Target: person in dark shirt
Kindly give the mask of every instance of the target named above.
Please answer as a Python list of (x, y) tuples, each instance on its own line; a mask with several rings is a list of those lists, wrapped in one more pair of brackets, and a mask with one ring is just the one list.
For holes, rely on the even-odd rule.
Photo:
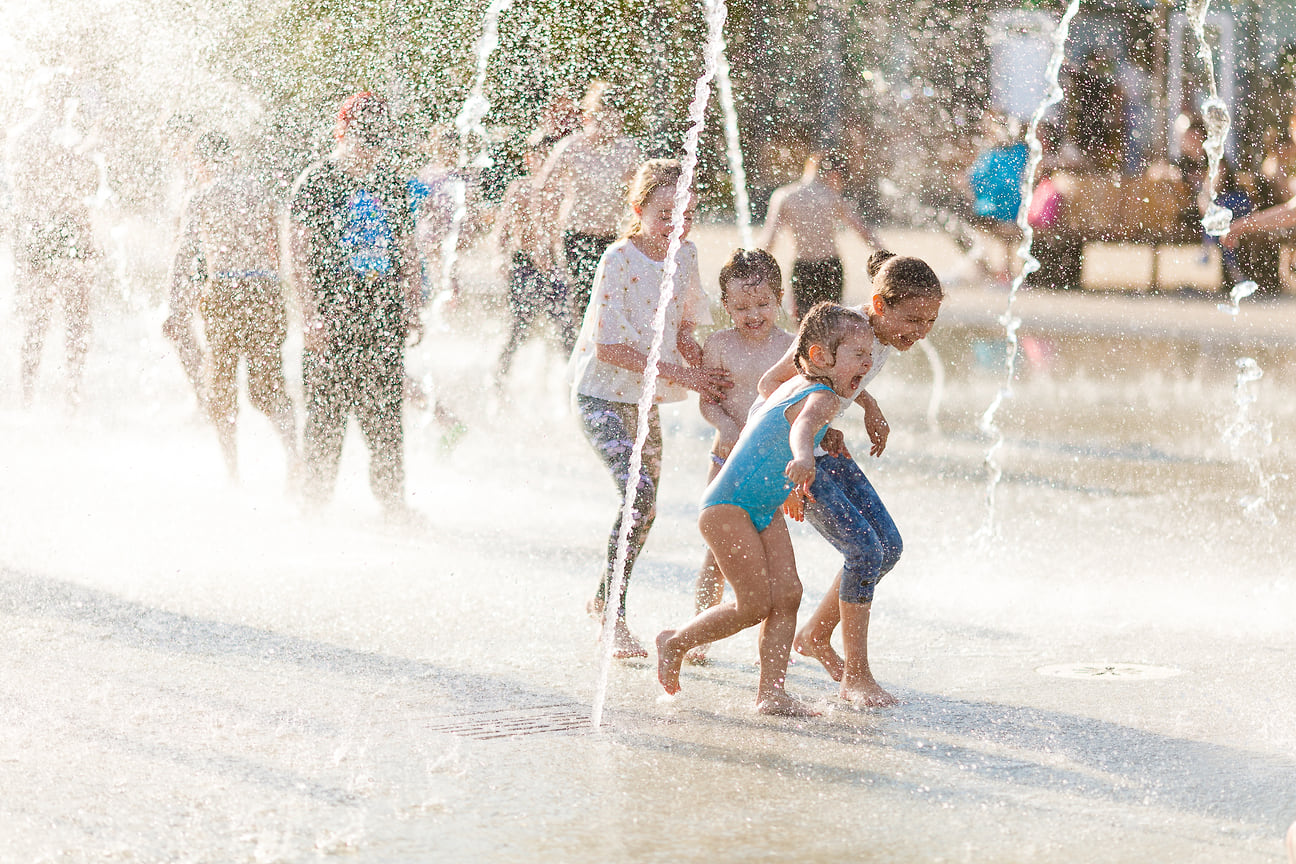
[(382, 157), (395, 129), (387, 100), (367, 91), (348, 98), (339, 113), (335, 130), (336, 148), (324, 159), (309, 166), (295, 182), (290, 198), (291, 227), (289, 243), (304, 323), (303, 377), (307, 416), (303, 434), (304, 494), (308, 507), (319, 507), (330, 497), (335, 483), (348, 416), (355, 415), (370, 451), (370, 486), (388, 517), (400, 520), (412, 516), (404, 500), (403, 432), (402, 421), (405, 343), (408, 337), (422, 333), (417, 314), (420, 287), (405, 177)]

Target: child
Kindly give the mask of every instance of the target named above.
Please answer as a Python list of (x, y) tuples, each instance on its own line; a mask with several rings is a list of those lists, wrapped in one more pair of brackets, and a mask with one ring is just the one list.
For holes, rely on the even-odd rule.
[[(628, 197), (632, 218), (629, 230), (608, 249), (599, 263), (592, 296), (572, 358), (574, 397), (585, 435), (611, 474), (619, 494), (625, 492), (639, 417), (637, 404), (645, 385), (644, 375), (651, 346), (672, 227), (675, 190), (683, 169), (676, 160), (658, 160), (643, 162), (633, 180)], [(700, 286), (696, 246), (683, 241), (677, 254), (676, 289), (667, 308), (655, 402), (684, 400), (685, 388), (697, 391), (704, 400), (720, 401), (731, 383), (729, 373), (702, 365), (702, 350), (692, 335), (696, 324), (710, 322), (709, 306)], [(614, 637), (614, 657), (647, 657), (642, 645), (632, 636), (626, 623), (626, 593), (632, 569), (653, 521), (661, 466), (662, 436), (656, 404), (648, 416), (649, 429), (636, 488), (623, 583), (619, 598)], [(588, 610), (601, 618), (614, 575), (622, 509), (619, 502), (607, 549), (606, 567), (596, 596)], [(691, 202), (684, 215), (683, 237), (687, 236), (694, 206)]]
[[(776, 260), (767, 251), (737, 249), (721, 269), (719, 276), (721, 302), (733, 323), (733, 327), (713, 333), (703, 345), (703, 366), (722, 368), (732, 375), (733, 387), (720, 402), (701, 401), (700, 408), (705, 419), (717, 428), (707, 483), (714, 479), (735, 444), (756, 398), (759, 379), (783, 354), (792, 342), (793, 336), (775, 325), (782, 299), (781, 271)], [(698, 576), (696, 590), (696, 611), (700, 612), (721, 602), (725, 584), (709, 548)], [(687, 658), (692, 663), (704, 663), (706, 645), (691, 649)]]
[(759, 640), (761, 668), (756, 707), (761, 713), (788, 716), (813, 716), (814, 710), (785, 692), (784, 682), (801, 594), (790, 537), (780, 509), (792, 489), (804, 494), (816, 476), (814, 450), (840, 408), (840, 401), (856, 391), (872, 364), (873, 336), (864, 315), (836, 304), (820, 303), (804, 316), (791, 354), (799, 374), (783, 384), (751, 416), (729, 458), (703, 496), (699, 526), (737, 600), (707, 609), (678, 630), (665, 630), (656, 638), (659, 680), (668, 694), (679, 692), (679, 673), (685, 653), (695, 646), (723, 638), (758, 623), (762, 624)]
[(508, 264), (508, 305), (512, 318), (510, 334), (497, 363), (496, 384), (502, 387), (516, 351), (537, 318), (545, 314), (554, 322), (564, 345), (574, 344), (574, 334), (566, 296), (566, 286), (560, 276), (540, 220), (546, 215), (542, 191), (534, 182), (534, 173), (543, 162), (548, 146), (542, 141), (527, 150), (524, 159), (528, 173), (513, 180), (506, 189), (492, 237)]
[[(794, 649), (823, 663), (833, 679), (841, 682), (840, 698), (869, 708), (894, 705), (898, 701), (875, 682), (867, 662), (868, 625), (875, 584), (896, 565), (903, 547), (899, 532), (876, 492), (846, 449), (840, 433), (833, 429), (816, 455), (816, 473), (805, 503), (804, 517), (845, 557), (844, 566), (807, 624), (796, 634)], [(927, 335), (937, 318), (943, 293), (934, 271), (922, 260), (878, 250), (869, 258), (868, 269), (875, 291), (871, 303), (861, 309), (875, 338), (871, 371), (839, 406), (843, 412), (853, 401), (865, 409), (865, 427), (871, 442), (870, 455), (881, 456), (890, 430), (878, 404), (863, 387), (878, 374), (893, 350), (906, 351)], [(790, 352), (760, 380), (761, 393), (770, 393), (795, 374), (794, 357)], [(838, 622), (842, 621), (845, 662), (832, 648), (829, 640)]]

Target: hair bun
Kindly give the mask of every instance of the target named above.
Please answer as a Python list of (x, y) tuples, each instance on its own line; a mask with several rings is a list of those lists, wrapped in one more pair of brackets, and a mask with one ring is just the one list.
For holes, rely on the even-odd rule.
[(895, 257), (895, 253), (885, 250), (879, 249), (871, 254), (867, 264), (867, 272), (870, 279), (875, 278), (877, 274), (885, 263), (892, 258)]

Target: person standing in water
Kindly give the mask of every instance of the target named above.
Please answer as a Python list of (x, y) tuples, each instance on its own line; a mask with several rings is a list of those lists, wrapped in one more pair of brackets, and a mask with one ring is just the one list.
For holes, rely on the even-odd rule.
[[(602, 621), (606, 602), (617, 603), (613, 650), (618, 659), (648, 655), (626, 624), (626, 600), (631, 572), (654, 520), (662, 454), (662, 436), (658, 410), (655, 403), (648, 414), (649, 429), (636, 482), (623, 581), (619, 597), (611, 598), (623, 512), (621, 502), (630, 479), (630, 467), (639, 421), (638, 403), (646, 385), (645, 372), (653, 340), (673, 222), (674, 197), (683, 170), (677, 160), (647, 160), (636, 173), (627, 199), (633, 219), (626, 234), (608, 249), (598, 267), (593, 293), (570, 363), (574, 399), (585, 436), (610, 473), (618, 494), (617, 516), (608, 539), (605, 566), (596, 595), (586, 609)], [(707, 400), (720, 401), (731, 382), (727, 371), (702, 366), (702, 350), (692, 334), (696, 325), (711, 323), (708, 302), (701, 288), (696, 246), (685, 240), (692, 222), (694, 203), (686, 208), (676, 260), (676, 289), (667, 306), (654, 402), (682, 401), (691, 389)]]
[(196, 158), (194, 150), (198, 135), (193, 118), (182, 113), (168, 119), (163, 131), (163, 147), (170, 155), (174, 169), (167, 196), (175, 217), (176, 247), (173, 257), (168, 302), (168, 315), (162, 326), (163, 335), (174, 345), (186, 378), (190, 383), (202, 411), (207, 414), (204, 349), (194, 327), (194, 313), (202, 281), (206, 279), (206, 269), (192, 237), (181, 239), (180, 224), (190, 198), (196, 189), (211, 180), (210, 175)]
[(552, 238), (559, 260), (565, 261), (572, 321), (581, 321), (589, 304), (596, 271), (604, 252), (615, 240), (624, 205), (626, 185), (644, 158), (642, 148), (622, 132), (623, 115), (615, 105), (616, 93), (606, 81), (593, 81), (589, 87), (581, 104), (582, 126), (580, 130), (560, 140), (539, 173), (536, 184), (559, 202), (555, 228), (558, 236)]
[(538, 318), (547, 317), (553, 322), (564, 345), (575, 344), (574, 327), (566, 301), (566, 286), (558, 270), (551, 245), (546, 242), (542, 224), (546, 211), (543, 200), (543, 191), (535, 184), (535, 172), (542, 163), (552, 142), (541, 140), (529, 144), (524, 156), (527, 173), (510, 181), (501, 202), (492, 233), (493, 244), (506, 264), (508, 284), (508, 306), (512, 319), (509, 335), (498, 359), (495, 380), (497, 388), (502, 389), (516, 350), (527, 336)]
[(698, 525), (736, 599), (706, 609), (677, 630), (664, 630), (656, 637), (659, 681), (668, 695), (678, 693), (681, 663), (689, 650), (759, 624), (760, 678), (757, 695), (759, 713), (803, 717), (819, 713), (785, 692), (785, 678), (802, 590), (795, 564), (791, 539), (781, 510), (789, 494), (806, 493), (817, 474), (814, 451), (839, 409), (839, 403), (859, 388), (872, 363), (874, 337), (864, 315), (836, 304), (824, 303), (814, 307), (804, 316), (791, 353), (798, 371), (752, 413), (727, 461), (703, 494)]
[(95, 279), (98, 255), (90, 211), (99, 186), (99, 170), (91, 155), (93, 139), (81, 130), (80, 101), (69, 81), (56, 77), (48, 86), (44, 107), (30, 124), (13, 135), (8, 162), (12, 173), (15, 231), (14, 244), (16, 303), (23, 330), (21, 349), (21, 382), (23, 406), (31, 406), (45, 340), (54, 306), (62, 305), (65, 322), (67, 401), (74, 406), (79, 404), (83, 371), (90, 337), (90, 293)]
[(843, 299), (844, 271), (836, 241), (836, 231), (843, 225), (850, 227), (871, 247), (877, 248), (879, 243), (871, 228), (864, 223), (842, 195), (841, 167), (835, 157), (816, 152), (806, 159), (801, 177), (795, 182), (778, 188), (772, 194), (759, 246), (770, 250), (779, 232), (786, 229), (793, 240), (795, 257), (791, 273), (792, 312), (798, 321), (815, 304), (822, 301), (839, 302)]
[(210, 355), (205, 384), (206, 402), (231, 478), (238, 477), (236, 434), (238, 367), (241, 357), (246, 359), (249, 400), (271, 420), (284, 445), (290, 480), (298, 475), (295, 414), (283, 370), (282, 348), (287, 334), (286, 312), (278, 275), (278, 214), (268, 190), (251, 174), (232, 165), (228, 140), (221, 133), (209, 132), (199, 137), (195, 145), (195, 157), (211, 180), (191, 196), (183, 215), (179, 246), (190, 255), (172, 279), (197, 284), (192, 272), (205, 265), (206, 277), (198, 304), (205, 324), (205, 333)]
[[(896, 565), (902, 551), (902, 538), (884, 504), (845, 446), (840, 431), (830, 430), (816, 454), (816, 474), (804, 502), (804, 516), (844, 557), (844, 566), (807, 623), (798, 631), (792, 647), (799, 653), (819, 660), (840, 685), (840, 698), (861, 706), (886, 707), (898, 701), (877, 683), (868, 664), (867, 640), (872, 601), (877, 582)], [(890, 428), (875, 399), (865, 389), (895, 351), (906, 351), (928, 334), (938, 315), (943, 292), (936, 274), (920, 259), (877, 250), (867, 264), (874, 291), (870, 304), (859, 308), (874, 336), (871, 370), (840, 401), (838, 414), (854, 403), (862, 406), (873, 457), (883, 454)], [(796, 374), (795, 356), (790, 352), (762, 378), (759, 390), (766, 397)], [(840, 621), (845, 660), (832, 649), (829, 639)], [(800, 518), (800, 502), (791, 499), (794, 518)]]
[[(719, 272), (720, 302), (733, 323), (733, 327), (712, 333), (703, 345), (703, 365), (727, 370), (734, 385), (720, 402), (701, 401), (699, 406), (703, 417), (717, 429), (710, 456), (709, 484), (724, 465), (747, 420), (749, 412), (758, 395), (758, 383), (763, 374), (775, 364), (792, 343), (794, 337), (777, 326), (782, 294), (781, 271), (776, 260), (767, 251), (737, 249)], [(708, 548), (696, 582), (696, 611), (700, 612), (722, 602), (725, 581), (712, 551)], [(700, 645), (690, 651), (686, 659), (693, 663), (704, 663), (707, 645)]]
[(368, 91), (352, 95), (340, 108), (334, 132), (338, 144), (326, 158), (309, 166), (296, 180), (290, 198), (290, 254), (304, 319), (303, 381), (307, 398), (303, 442), (305, 499), (309, 507), (319, 507), (332, 495), (348, 416), (355, 414), (370, 451), (370, 485), (388, 519), (405, 520), (412, 516), (404, 499), (403, 423), (404, 352), (407, 335), (422, 333), (418, 315), (420, 285), (418, 259), (413, 247), (413, 223), (404, 176), (383, 156), (396, 128), (386, 99)]

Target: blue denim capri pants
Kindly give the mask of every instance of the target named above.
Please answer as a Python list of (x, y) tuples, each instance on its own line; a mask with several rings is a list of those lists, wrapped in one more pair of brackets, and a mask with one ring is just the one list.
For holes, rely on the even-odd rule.
[(877, 583), (899, 561), (903, 546), (898, 529), (869, 481), (854, 460), (846, 456), (823, 455), (816, 458), (816, 476), (810, 488), (814, 501), (806, 503), (806, 518), (823, 537), (844, 556), (839, 596), (842, 601), (855, 604), (871, 603)]

